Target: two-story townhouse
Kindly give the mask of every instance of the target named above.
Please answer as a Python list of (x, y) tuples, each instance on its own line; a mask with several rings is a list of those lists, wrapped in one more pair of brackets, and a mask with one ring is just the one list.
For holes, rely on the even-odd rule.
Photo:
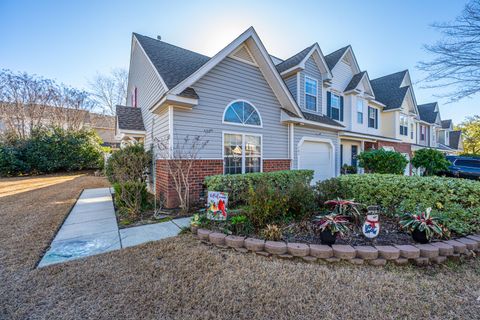
[(326, 87), (327, 91), (325, 105), (326, 106), (325, 115), (341, 123), (345, 128), (339, 132), (340, 140), (341, 165), (358, 166), (357, 155), (365, 150), (367, 145), (369, 149), (380, 141), (383, 143), (398, 141), (382, 134), (382, 119), (381, 115), (385, 105), (376, 99), (367, 71), (361, 71), (353, 50), (351, 46), (346, 46), (331, 53), (325, 56), (325, 58), (333, 76), (331, 83)]
[[(191, 183), (193, 197), (197, 199), (201, 196), (204, 177), (209, 175), (256, 172), (289, 169), (314, 169), (315, 180), (324, 179), (338, 175), (340, 171), (340, 153), (338, 132), (343, 126), (322, 113), (325, 91), (324, 86), (333, 78), (319, 46), (315, 44), (296, 55), (284, 61), (270, 57), (254, 29), (251, 27), (211, 58), (149, 37), (133, 33), (128, 86), (127, 107), (118, 106), (117, 134), (125, 140), (133, 139), (144, 141), (145, 147), (156, 152), (156, 140), (167, 138), (172, 151), (189, 136), (201, 135), (207, 130), (208, 143), (198, 154)], [(161, 158), (155, 153), (156, 159), (151, 189), (158, 194), (164, 194), (167, 207), (174, 207), (178, 201), (165, 164), (172, 158)]]
[(419, 117), (417, 124), (417, 139), (416, 143), (412, 148), (413, 151), (427, 147), (432, 148), (437, 148), (437, 132), (440, 127), (441, 129), (441, 121), (439, 107), (437, 102), (429, 103), (418, 105)]
[(463, 149), (463, 144), (461, 135), (461, 131), (455, 131), (453, 126), (453, 122), (450, 118), (446, 120), (441, 120), (441, 125), (437, 129), (437, 135), (438, 139), (437, 148), (447, 154), (455, 154), (461, 152)]
[[(418, 109), (408, 69), (402, 71), (371, 80), (372, 87), (376, 95), (376, 99), (385, 105), (382, 114), (382, 135), (392, 138), (396, 142), (379, 142), (376, 147), (400, 152), (409, 160), (412, 156), (412, 150), (411, 145), (416, 143), (416, 123), (419, 118)], [(409, 164), (405, 170), (405, 174), (411, 174), (411, 167)]]

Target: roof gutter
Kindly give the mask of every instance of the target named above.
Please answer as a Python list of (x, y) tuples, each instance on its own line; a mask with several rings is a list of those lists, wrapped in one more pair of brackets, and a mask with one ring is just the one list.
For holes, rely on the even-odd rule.
[(168, 93), (167, 93), (156, 103), (152, 106), (149, 110), (153, 113), (163, 106), (172, 105), (183, 107), (190, 109), (194, 106), (198, 105), (198, 99), (194, 98), (183, 97), (176, 95)]

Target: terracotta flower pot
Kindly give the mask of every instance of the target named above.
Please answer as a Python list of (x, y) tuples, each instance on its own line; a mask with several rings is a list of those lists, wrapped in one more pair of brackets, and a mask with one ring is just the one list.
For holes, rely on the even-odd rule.
[(412, 237), (414, 241), (423, 244), (425, 244), (429, 242), (429, 240), (426, 235), (426, 233), (425, 231), (421, 231), (417, 229), (416, 229), (412, 231)]
[(337, 233), (333, 234), (332, 234), (330, 230), (326, 229), (322, 231), (321, 231), (320, 235), (321, 243), (327, 245), (333, 245), (336, 241)]

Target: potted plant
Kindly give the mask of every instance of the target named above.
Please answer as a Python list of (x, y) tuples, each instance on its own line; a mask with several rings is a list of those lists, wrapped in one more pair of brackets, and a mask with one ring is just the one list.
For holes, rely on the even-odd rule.
[(340, 216), (344, 216), (356, 225), (359, 226), (362, 214), (358, 209), (359, 203), (357, 203), (352, 200), (346, 200), (338, 199), (336, 200), (327, 200), (324, 204), (328, 206), (333, 206), (332, 212)]
[(427, 208), (425, 211), (418, 214), (407, 213), (402, 216), (400, 223), (403, 229), (408, 230), (411, 234), (414, 241), (424, 244), (429, 242), (433, 236), (443, 237), (444, 233), (442, 225), (439, 222), (439, 218), (431, 216), (431, 208)]
[(334, 244), (338, 235), (342, 236), (349, 231), (348, 225), (348, 218), (344, 216), (333, 213), (329, 213), (331, 214), (316, 217), (315, 221), (318, 226), (320, 231), (320, 235), (321, 243), (324, 244), (330, 245)]

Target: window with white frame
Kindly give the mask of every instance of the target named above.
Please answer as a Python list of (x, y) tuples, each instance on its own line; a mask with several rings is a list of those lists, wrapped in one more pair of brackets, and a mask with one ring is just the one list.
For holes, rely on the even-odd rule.
[(262, 168), (261, 164), (262, 160), (262, 139), (260, 135), (252, 134), (230, 133), (224, 133), (224, 174), (235, 174), (256, 172), (260, 172)]
[(426, 139), (426, 127), (422, 125), (420, 127), (420, 139), (421, 141), (425, 141)]
[(368, 127), (371, 128), (378, 129), (378, 109), (368, 106)]
[(400, 135), (407, 136), (408, 136), (408, 118), (404, 115), (400, 115)]
[(411, 139), (414, 139), (414, 125), (412, 122), (410, 125), (410, 135)]
[(253, 105), (248, 102), (241, 100), (232, 102), (225, 110), (223, 121), (226, 123), (229, 123), (238, 125), (251, 126), (261, 126), (262, 124), (260, 115), (257, 110)]
[(331, 93), (331, 118), (335, 120), (340, 120), (341, 108), (341, 101), (340, 96), (339, 96), (335, 94)]
[(364, 103), (362, 99), (357, 99), (357, 123), (359, 124), (363, 124), (363, 117)]
[(317, 100), (318, 92), (317, 81), (314, 79), (307, 77), (305, 77), (305, 108), (309, 110), (316, 111), (317, 111)]

